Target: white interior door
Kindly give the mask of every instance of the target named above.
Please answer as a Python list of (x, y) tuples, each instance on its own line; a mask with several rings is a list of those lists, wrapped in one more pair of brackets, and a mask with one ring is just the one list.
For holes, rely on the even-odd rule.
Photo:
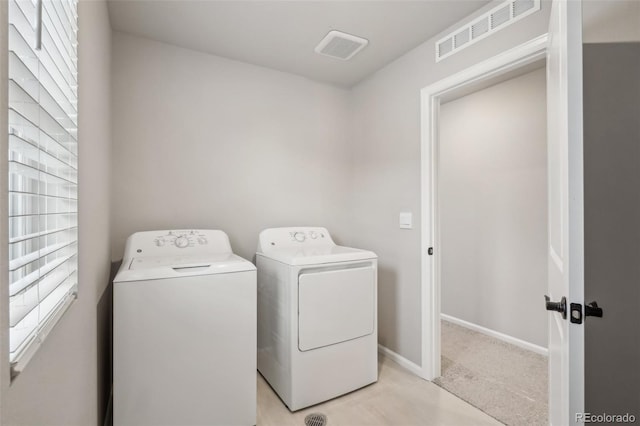
[(572, 0), (553, 0), (549, 29), (549, 43), (547, 57), (547, 77), (549, 224), (549, 296), (555, 303), (566, 297), (567, 319), (558, 312), (549, 312), (549, 421), (554, 426), (577, 424), (576, 414), (584, 412), (584, 326), (570, 322), (569, 303), (579, 303), (581, 313), (584, 300), (584, 276), (583, 177), (582, 66), (582, 19), (581, 2)]

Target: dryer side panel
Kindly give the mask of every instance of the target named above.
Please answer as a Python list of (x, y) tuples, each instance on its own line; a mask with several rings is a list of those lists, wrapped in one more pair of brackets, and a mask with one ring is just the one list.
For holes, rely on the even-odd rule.
[(292, 304), (292, 286), (289, 280), (290, 268), (284, 264), (256, 255), (258, 292), (258, 304), (257, 308), (258, 318), (257, 366), (259, 371), (271, 386), (288, 405), (291, 399), (291, 362), (290, 343), (293, 325), (290, 320), (291, 312), (296, 309)]
[(298, 347), (302, 352), (362, 337), (373, 333), (375, 326), (375, 269), (371, 266), (358, 268), (312, 272), (300, 274), (298, 284), (299, 313), (298, 318)]

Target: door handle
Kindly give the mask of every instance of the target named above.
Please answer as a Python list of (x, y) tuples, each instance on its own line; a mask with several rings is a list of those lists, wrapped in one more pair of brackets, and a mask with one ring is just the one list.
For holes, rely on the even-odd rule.
[(584, 308), (585, 310), (585, 316), (603, 317), (603, 312), (602, 308), (599, 307), (596, 301), (594, 301), (588, 304), (585, 304)]
[(551, 311), (556, 311), (562, 314), (563, 319), (566, 319), (567, 313), (566, 297), (562, 297), (561, 302), (552, 302), (549, 296), (545, 295), (545, 302), (546, 310)]
[[(582, 324), (583, 320), (582, 311), (582, 304), (578, 303), (571, 303), (570, 306), (571, 315), (570, 322), (576, 324)], [(603, 310), (598, 305), (596, 301), (584, 305), (584, 317), (590, 316), (599, 317), (601, 318), (603, 315)]]

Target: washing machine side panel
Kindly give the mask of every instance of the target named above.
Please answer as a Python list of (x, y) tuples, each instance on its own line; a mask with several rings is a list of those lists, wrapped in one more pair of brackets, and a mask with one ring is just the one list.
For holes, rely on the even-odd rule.
[(259, 255), (255, 258), (258, 274), (258, 370), (285, 403), (291, 400), (291, 354), (290, 350), (291, 334), (291, 311), (295, 309), (292, 305), (291, 287), (289, 279), (290, 268), (282, 263)]
[(255, 379), (256, 359), (256, 271), (172, 279), (117, 283), (114, 288), (114, 424), (119, 426), (130, 425), (197, 425), (208, 424), (253, 425), (256, 421), (256, 383)]

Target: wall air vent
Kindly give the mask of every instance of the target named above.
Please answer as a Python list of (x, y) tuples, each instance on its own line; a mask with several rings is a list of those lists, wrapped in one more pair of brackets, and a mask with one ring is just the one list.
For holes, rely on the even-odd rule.
[(315, 52), (324, 55), (343, 60), (347, 60), (351, 58), (361, 50), (368, 45), (368, 40), (339, 31), (334, 30), (329, 32), (315, 48)]
[(461, 27), (454, 30), (436, 42), (436, 63), (445, 58), (506, 27), (531, 14), (540, 10), (541, 6), (541, 0), (508, 0), (466, 24)]

